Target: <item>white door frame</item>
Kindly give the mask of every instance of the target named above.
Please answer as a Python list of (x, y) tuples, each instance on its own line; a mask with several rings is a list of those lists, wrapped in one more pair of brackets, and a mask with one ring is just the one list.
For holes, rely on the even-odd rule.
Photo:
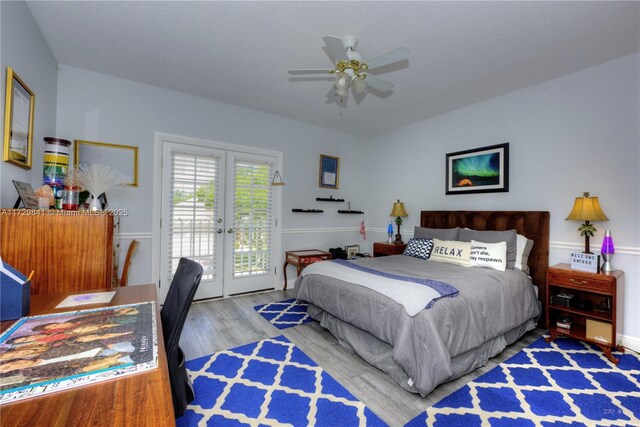
[[(270, 156), (277, 158), (277, 170), (283, 175), (283, 153), (279, 151), (219, 142), (215, 141), (188, 137), (158, 132), (155, 132), (154, 141), (153, 180), (152, 225), (152, 251), (151, 255), (152, 281), (159, 287), (168, 287), (170, 283), (160, 283), (161, 271), (161, 229), (160, 224), (162, 208), (162, 146), (164, 141), (196, 146)], [(276, 219), (276, 229), (274, 233), (274, 241), (275, 249), (274, 266), (280, 271), (282, 255), (282, 186), (273, 187), (276, 197), (275, 215)], [(274, 289), (281, 289), (280, 272), (276, 270), (278, 274), (274, 274)], [(167, 292), (158, 291), (159, 297)]]

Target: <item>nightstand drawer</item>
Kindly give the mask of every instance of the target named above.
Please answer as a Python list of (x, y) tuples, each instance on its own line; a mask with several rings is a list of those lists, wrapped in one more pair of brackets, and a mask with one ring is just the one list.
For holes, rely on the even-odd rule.
[(400, 244), (398, 245), (379, 242), (375, 242), (373, 246), (374, 257), (379, 256), (395, 255), (402, 254), (406, 248), (406, 244)]
[(553, 271), (549, 271), (548, 280), (550, 286), (556, 285), (565, 286), (582, 289), (590, 289), (609, 293), (613, 292), (614, 283), (610, 279), (598, 280), (597, 279), (581, 277), (576, 275), (568, 276), (563, 274), (559, 274)]

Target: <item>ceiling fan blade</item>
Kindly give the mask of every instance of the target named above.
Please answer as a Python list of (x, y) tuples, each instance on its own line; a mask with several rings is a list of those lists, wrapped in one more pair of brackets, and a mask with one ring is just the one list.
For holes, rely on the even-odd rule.
[(334, 36), (326, 36), (322, 38), (326, 45), (328, 52), (335, 63), (341, 60), (349, 61), (344, 45), (340, 37)]
[(408, 59), (410, 53), (408, 49), (401, 47), (386, 53), (374, 56), (364, 61), (368, 66), (369, 70), (384, 66), (389, 64)]
[(326, 69), (291, 69), (287, 72), (292, 75), (309, 74), (329, 74), (334, 70), (330, 70), (325, 68)]
[(370, 74), (367, 74), (365, 80), (368, 86), (373, 88), (381, 92), (390, 92), (393, 88), (394, 84), (388, 81), (381, 79)]

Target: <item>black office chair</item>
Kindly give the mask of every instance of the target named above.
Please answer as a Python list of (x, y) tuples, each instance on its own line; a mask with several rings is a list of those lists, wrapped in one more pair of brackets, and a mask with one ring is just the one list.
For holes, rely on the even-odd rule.
[(179, 346), (180, 337), (188, 312), (201, 279), (203, 271), (202, 266), (198, 263), (185, 258), (181, 258), (171, 284), (164, 304), (160, 313), (170, 376), (174, 411), (176, 418), (183, 415), (187, 406), (194, 398), (193, 389), (185, 367), (184, 353)]

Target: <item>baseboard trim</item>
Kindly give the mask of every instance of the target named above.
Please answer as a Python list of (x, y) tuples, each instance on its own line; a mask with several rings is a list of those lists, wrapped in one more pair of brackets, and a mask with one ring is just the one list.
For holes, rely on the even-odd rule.
[(634, 351), (640, 354), (640, 338), (634, 337), (629, 336), (621, 334), (617, 334), (617, 339), (619, 344), (626, 348)]

